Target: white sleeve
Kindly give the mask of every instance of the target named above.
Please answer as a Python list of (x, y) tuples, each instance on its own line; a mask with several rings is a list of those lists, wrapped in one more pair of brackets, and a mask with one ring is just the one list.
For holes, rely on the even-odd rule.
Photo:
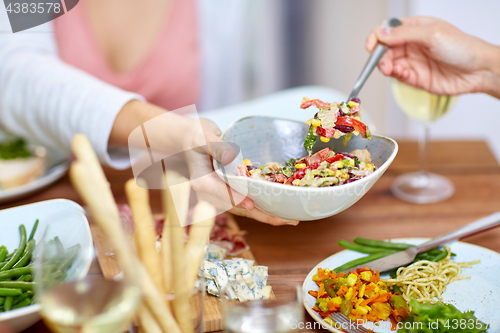
[(134, 99), (145, 100), (142, 96), (122, 90), (103, 82), (88, 74), (64, 63), (58, 58), (52, 26), (50, 22), (23, 32), (12, 34), (4, 5), (0, 8), (0, 60), (0, 126), (7, 132), (24, 137), (31, 142), (35, 142), (71, 154), (70, 144), (74, 134), (83, 133), (89, 138), (101, 162), (117, 169), (130, 167), (130, 160), (127, 149), (108, 149), (108, 140), (115, 119), (118, 113), (127, 102)]

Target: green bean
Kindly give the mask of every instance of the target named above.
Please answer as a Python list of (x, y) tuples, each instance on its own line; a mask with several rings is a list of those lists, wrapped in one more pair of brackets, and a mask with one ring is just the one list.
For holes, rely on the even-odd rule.
[(12, 298), (12, 296), (8, 296), (7, 298), (6, 296), (6, 299), (4, 303), (4, 311), (8, 311), (12, 309), (13, 296)]
[(32, 268), (30, 267), (20, 267), (22, 268), (18, 268), (7, 270), (9, 271), (4, 271), (0, 272), (0, 279), (3, 279), (15, 277), (19, 277), (26, 274), (30, 274), (32, 272)]
[(55, 245), (56, 243), (57, 252), (60, 254), (64, 254), (65, 252), (64, 247), (60, 240), (58, 236), (57, 235), (54, 239)]
[(19, 248), (16, 250), (14, 254), (6, 264), (1, 268), (0, 267), (0, 271), (4, 271), (9, 269), (15, 264), (16, 264), (19, 259), (24, 251), (24, 250), (26, 246), (26, 231), (24, 225), (20, 225), (19, 229), (21, 234), (21, 239)]
[(66, 257), (61, 263), (58, 268), (58, 271), (64, 272), (71, 267), (80, 249), (80, 244), (77, 244), (76, 246), (66, 252), (67, 256)]
[(415, 245), (413, 245), (402, 243), (396, 243), (377, 240), (358, 237), (354, 238), (354, 242), (360, 245), (362, 245), (374, 247), (378, 247), (383, 249), (392, 250), (404, 250), (409, 248)]
[(30, 300), (33, 296), (33, 292), (31, 291), (27, 291), (22, 294), (18, 296), (15, 297), (13, 301), (13, 305), (15, 305), (23, 301), (24, 300), (29, 298)]
[(5, 296), (9, 297), (10, 296), (17, 296), (22, 294), (22, 290), (21, 289), (5, 288), (0, 288), (0, 296)]
[(19, 303), (15, 305), (12, 306), (12, 309), (16, 309), (31, 305), (32, 302), (31, 299), (25, 299), (23, 300)]
[[(358, 252), (363, 253), (371, 254), (381, 252), (388, 251), (383, 249), (375, 247), (359, 245), (360, 244), (355, 244), (348, 242), (344, 240), (340, 240), (339, 239), (338, 244), (347, 249)], [(394, 253), (397, 251), (393, 251)]]
[(28, 241), (30, 241), (34, 238), (37, 228), (38, 228), (39, 220), (37, 219), (34, 224), (31, 231), (29, 236)]
[(33, 282), (13, 281), (0, 281), (0, 288), (20, 289), (25, 291), (28, 290), (33, 290), (33, 288), (36, 284)]
[(32, 275), (30, 274), (25, 274), (27, 275), (23, 275), (16, 280), (19, 281), (23, 281), (28, 282), (32, 281)]
[(11, 267), (13, 268), (17, 268), (26, 266), (30, 261), (32, 256), (32, 252), (35, 246), (35, 240), (30, 240), (27, 244), (23, 256), (19, 259), (20, 260)]
[(438, 262), (446, 258), (448, 254), (448, 251), (447, 250), (443, 250), (441, 253), (434, 257), (431, 261), (436, 262)]
[(6, 259), (10, 259), (14, 254), (17, 250), (17, 249), (12, 252), (8, 254), (7, 253)]
[(0, 246), (0, 262), (3, 262), (5, 259), (8, 253), (8, 250), (4, 247), (6, 246), (2, 246), (1, 248)]
[(393, 251), (388, 251), (384, 252), (380, 252), (363, 257), (350, 261), (334, 269), (335, 272), (338, 273), (345, 271), (349, 269), (369, 262), (375, 260), (385, 257), (394, 253)]

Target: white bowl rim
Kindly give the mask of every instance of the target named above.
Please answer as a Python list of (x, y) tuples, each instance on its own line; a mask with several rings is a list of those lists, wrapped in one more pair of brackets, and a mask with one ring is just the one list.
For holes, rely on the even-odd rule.
[[(36, 205), (45, 204), (48, 202), (63, 202), (66, 204), (72, 205), (79, 210), (81, 215), (86, 222), (85, 225), (85, 230), (92, 244), (93, 240), (91, 233), (88, 221), (86, 217), (84, 209), (80, 205), (75, 202), (71, 200), (59, 198), (60, 199), (51, 199), (23, 205), (0, 210), (1, 212), (9, 210), (14, 210), (21, 209), (27, 206), (32, 206)], [(0, 322), (32, 314), (40, 311), (41, 307), (42, 306), (38, 303), (21, 308), (12, 310), (5, 312), (0, 313)], [(90, 267), (90, 262), (88, 266), (82, 271), (82, 276), (79, 277), (81, 278), (87, 274)]]
[[(286, 186), (280, 183), (268, 182), (263, 182), (262, 180), (239, 176), (231, 175), (223, 175), (217, 165), (219, 162), (214, 159), (213, 164), (215, 171), (222, 180), (226, 177), (229, 179), (245, 180), (259, 184), (267, 184), (267, 186), (273, 186), (281, 188), (285, 186), (287, 190), (300, 192), (305, 191), (316, 191), (320, 189), (325, 192), (329, 190), (332, 191), (338, 191), (338, 188), (347, 189), (351, 187), (357, 186), (361, 183), (367, 182), (372, 178), (379, 174), (384, 172), (396, 157), (398, 150), (398, 143), (393, 139), (388, 137), (377, 135), (371, 135), (374, 137), (386, 140), (390, 142), (394, 145), (394, 150), (386, 161), (371, 174), (354, 182), (338, 186), (316, 187)], [(267, 116), (246, 116), (233, 121), (221, 135), (221, 139), (223, 139), (229, 129), (238, 122), (251, 118), (268, 118), (280, 120), (284, 120), (298, 123), (302, 123), (302, 122), (295, 120), (283, 118)]]

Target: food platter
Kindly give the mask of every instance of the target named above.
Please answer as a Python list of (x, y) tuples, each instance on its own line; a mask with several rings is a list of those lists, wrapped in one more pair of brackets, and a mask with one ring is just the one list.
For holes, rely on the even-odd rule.
[(46, 187), (55, 182), (65, 175), (69, 167), (69, 163), (66, 156), (59, 152), (47, 148), (46, 173), (34, 181), (22, 186), (7, 190), (0, 189), (0, 203), (4, 203), (20, 199), (28, 196)]
[[(93, 260), (92, 237), (87, 219), (81, 206), (69, 200), (61, 199), (54, 199), (8, 209), (0, 210), (0, 225), (2, 232), (0, 236), (0, 244), (5, 245), (9, 249), (15, 249), (19, 242), (19, 225), (23, 224), (30, 231), (37, 219), (41, 222), (35, 238), (38, 243), (44, 236), (48, 239), (58, 236), (66, 248), (79, 243), (85, 251), (81, 250), (69, 273), (68, 279), (76, 279), (85, 277)], [(32, 325), (40, 319), (39, 312), (42, 307), (38, 304), (34, 304), (22, 308), (0, 313), (0, 324), (8, 327), (15, 332), (21, 331)]]
[[(500, 253), (475, 245), (463, 242), (455, 242), (450, 245), (452, 251), (457, 254), (453, 261), (464, 262), (478, 260), (482, 261), (471, 268), (464, 268), (461, 275), (466, 276), (471, 276), (471, 279), (458, 280), (448, 285), (443, 295), (444, 302), (455, 305), (461, 311), (471, 310), (475, 312), (476, 317), (485, 323), (490, 325), (489, 333), (500, 333), (500, 314), (498, 310), (500, 306)], [(316, 300), (308, 294), (308, 290), (318, 290), (318, 286), (312, 280), (313, 275), (317, 273), (317, 268), (334, 268), (348, 261), (364, 256), (360, 253), (348, 250), (344, 250), (327, 258), (314, 267), (307, 276), (303, 284), (302, 290), (303, 304), (307, 312), (326, 329), (331, 332), (342, 332), (323, 321), (320, 315), (312, 309)], [(401, 242), (417, 245), (429, 239), (423, 238), (403, 238), (390, 241)], [(390, 325), (382, 325), (373, 331), (378, 332), (395, 332), (390, 330)], [(380, 278), (388, 278), (388, 274), (382, 274)]]

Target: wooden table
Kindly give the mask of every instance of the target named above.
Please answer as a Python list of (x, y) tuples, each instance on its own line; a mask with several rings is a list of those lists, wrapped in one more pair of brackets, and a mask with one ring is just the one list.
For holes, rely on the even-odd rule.
[[(238, 218), (239, 227), (248, 232), (247, 239), (259, 263), (269, 267), (270, 274), (269, 281), (279, 298), (281, 281), (295, 281), (301, 283), (309, 271), (320, 261), (341, 249), (337, 243), (338, 239), (352, 240), (356, 236), (384, 239), (399, 237), (433, 237), (484, 216), (500, 210), (500, 166), (484, 141), (449, 141), (447, 142), (433, 142), (430, 163), (431, 170), (447, 176), (454, 184), (457, 191), (451, 199), (437, 204), (417, 205), (400, 201), (390, 194), (389, 187), (395, 177), (406, 172), (415, 171), (417, 167), (417, 144), (413, 142), (399, 142), (400, 151), (393, 164), (386, 173), (362, 199), (348, 210), (333, 217), (319, 221), (303, 222), (296, 226), (273, 227), (244, 218)], [(31, 198), (0, 206), (5, 208), (42, 200), (57, 198), (66, 198), (82, 203), (66, 177), (47, 190)], [(110, 182), (117, 201), (122, 204), (126, 201), (123, 188), (124, 182), (132, 176), (130, 171), (120, 171), (106, 170)], [(500, 228), (468, 238), (466, 241), (500, 252)], [(48, 332), (47, 328), (40, 322), (24, 332)], [(154, 211), (160, 212), (159, 195), (152, 203)], [(91, 274), (99, 274), (99, 267), (92, 267)], [(321, 332), (325, 330), (303, 330), (307, 332)], [(305, 320), (312, 321), (307, 315)]]

